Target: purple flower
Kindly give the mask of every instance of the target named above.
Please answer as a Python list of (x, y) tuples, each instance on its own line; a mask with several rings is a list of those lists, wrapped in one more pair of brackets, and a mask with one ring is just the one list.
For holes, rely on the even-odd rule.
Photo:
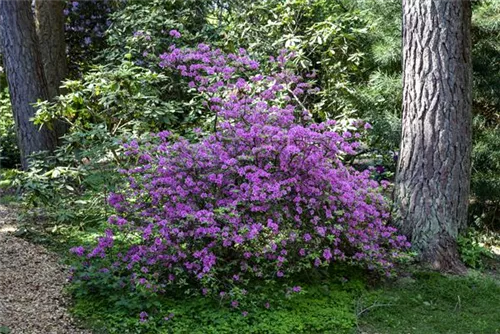
[(149, 316), (147, 315), (149, 314), (144, 311), (143, 311), (139, 314), (140, 318), (140, 322), (145, 322), (147, 321)]
[(177, 39), (181, 37), (181, 34), (176, 30), (170, 30), (169, 33), (169, 35)]
[(293, 292), (297, 293), (301, 291), (301, 287), (299, 286), (294, 286), (292, 289)]
[(333, 257), (330, 249), (328, 248), (323, 251), (323, 258), (324, 256), (325, 260), (330, 261), (332, 257)]
[(82, 256), (83, 256), (85, 251), (84, 247), (80, 246), (76, 247), (74, 247), (70, 249), (70, 252), (76, 255), (81, 257)]

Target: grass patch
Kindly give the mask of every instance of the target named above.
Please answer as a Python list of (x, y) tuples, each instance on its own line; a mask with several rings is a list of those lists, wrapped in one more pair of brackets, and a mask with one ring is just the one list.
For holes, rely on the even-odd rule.
[(361, 326), (366, 333), (422, 334), (426, 333), (455, 334), (481, 333), (488, 334), (500, 333), (500, 282), (486, 275), (473, 272), (467, 277), (449, 277), (434, 273), (416, 273), (412, 279), (401, 279), (397, 283), (369, 293), (365, 297), (364, 304), (368, 306), (378, 304), (386, 306), (380, 307), (375, 307), (364, 313), (360, 320)]

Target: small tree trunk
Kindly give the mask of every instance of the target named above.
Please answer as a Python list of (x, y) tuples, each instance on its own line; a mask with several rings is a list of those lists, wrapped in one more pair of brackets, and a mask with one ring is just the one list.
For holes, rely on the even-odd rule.
[[(42, 57), (43, 66), (49, 94), (49, 99), (52, 99), (61, 93), (60, 90), (61, 82), (66, 78), (68, 71), (66, 56), (66, 51), (65, 32), (64, 27), (65, 19), (63, 12), (65, 5), (65, 1), (57, 0), (35, 0), (35, 13), (37, 33), (40, 44), (39, 46)], [(61, 121), (57, 121), (54, 125), (58, 139), (68, 131), (68, 125)]]
[(2, 46), (5, 70), (6, 70), (10, 96), (16, 127), (18, 142), (21, 153), (21, 159), (23, 170), (28, 168), (27, 158), (31, 153), (43, 150), (53, 150), (56, 146), (57, 141), (55, 132), (44, 126), (40, 130), (29, 120), (35, 115), (35, 108), (31, 105), (39, 99), (48, 100), (49, 94), (45, 78), (41, 56), (38, 46), (38, 42), (30, 0), (22, 0), (10, 1), (0, 0), (0, 39)]
[(414, 247), (421, 254), (421, 260), (437, 270), (462, 273), (466, 270), (459, 258), (456, 241), (459, 230), (466, 227), (470, 177), (471, 131), (471, 39), (470, 35), (471, 3), (465, 0), (403, 0), (403, 104), (402, 137), (395, 187), (395, 220), (401, 231), (409, 237)]

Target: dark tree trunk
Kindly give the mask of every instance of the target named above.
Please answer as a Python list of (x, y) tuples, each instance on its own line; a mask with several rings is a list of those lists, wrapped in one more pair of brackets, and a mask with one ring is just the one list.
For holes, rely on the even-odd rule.
[[(35, 0), (35, 13), (37, 33), (40, 44), (40, 52), (42, 56), (43, 67), (48, 89), (49, 99), (52, 99), (61, 93), (60, 90), (61, 82), (65, 79), (68, 72), (66, 57), (66, 47), (64, 26), (65, 18), (63, 12), (66, 2), (59, 0)], [(68, 128), (66, 124), (59, 120), (54, 125), (58, 139), (66, 133)]]
[(465, 268), (459, 259), (456, 241), (459, 230), (466, 226), (470, 178), (471, 130), (471, 40), (470, 35), (471, 3), (464, 0), (403, 0), (403, 105), (402, 138), (395, 187), (395, 219), (401, 231), (409, 237), (414, 247), (420, 254), (422, 261), (441, 271), (459, 273), (465, 272)]
[(65, 2), (58, 0), (35, 0), (36, 24), (38, 37), (40, 44), (40, 49), (44, 69), (45, 77), (47, 81), (49, 96), (52, 97), (59, 95), (59, 88), (67, 73), (66, 50), (64, 27), (64, 23), (65, 19), (63, 13)]
[(50, 130), (45, 125), (40, 129), (29, 120), (35, 115), (35, 108), (31, 105), (39, 99), (45, 100), (49, 98), (49, 94), (43, 68), (41, 55), (39, 51), (38, 42), (30, 0), (0, 0), (0, 39), (2, 46), (5, 70), (6, 70), (11, 102), (15, 120), (18, 142), (21, 153), (21, 162), (24, 169), (28, 167), (27, 157), (32, 153), (42, 150), (54, 150), (57, 141), (55, 132)]

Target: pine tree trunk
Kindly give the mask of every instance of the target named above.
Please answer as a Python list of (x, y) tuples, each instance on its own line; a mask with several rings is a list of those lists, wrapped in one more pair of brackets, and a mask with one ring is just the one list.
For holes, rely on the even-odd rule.
[(67, 76), (66, 47), (64, 29), (64, 23), (65, 19), (63, 13), (65, 2), (58, 0), (35, 0), (36, 24), (37, 32), (40, 45), (40, 50), (49, 92), (49, 96), (53, 97), (58, 95), (61, 82)]
[[(48, 87), (49, 99), (52, 99), (60, 94), (60, 90), (61, 82), (66, 78), (68, 71), (66, 56), (66, 47), (64, 26), (65, 18), (63, 12), (66, 2), (59, 0), (35, 0), (35, 13), (37, 33), (40, 44), (40, 50), (42, 57), (44, 72)], [(67, 124), (61, 121), (58, 121), (54, 124), (57, 135), (58, 139), (67, 132), (68, 128)]]
[(21, 153), (21, 159), (23, 170), (28, 167), (27, 157), (32, 153), (42, 150), (54, 150), (57, 141), (55, 133), (44, 126), (40, 129), (29, 120), (35, 115), (35, 108), (31, 105), (39, 99), (46, 100), (49, 96), (42, 63), (30, 0), (20, 0), (12, 1), (0, 0), (0, 39), (2, 46), (5, 67), (9, 88), (10, 97), (15, 120), (18, 142)]
[(395, 220), (401, 231), (409, 237), (414, 247), (420, 254), (422, 261), (441, 271), (463, 273), (465, 269), (458, 256), (456, 240), (460, 229), (466, 228), (470, 177), (471, 131), (471, 39), (470, 35), (471, 3), (465, 0), (403, 0), (403, 106), (402, 139), (395, 186), (396, 211)]

